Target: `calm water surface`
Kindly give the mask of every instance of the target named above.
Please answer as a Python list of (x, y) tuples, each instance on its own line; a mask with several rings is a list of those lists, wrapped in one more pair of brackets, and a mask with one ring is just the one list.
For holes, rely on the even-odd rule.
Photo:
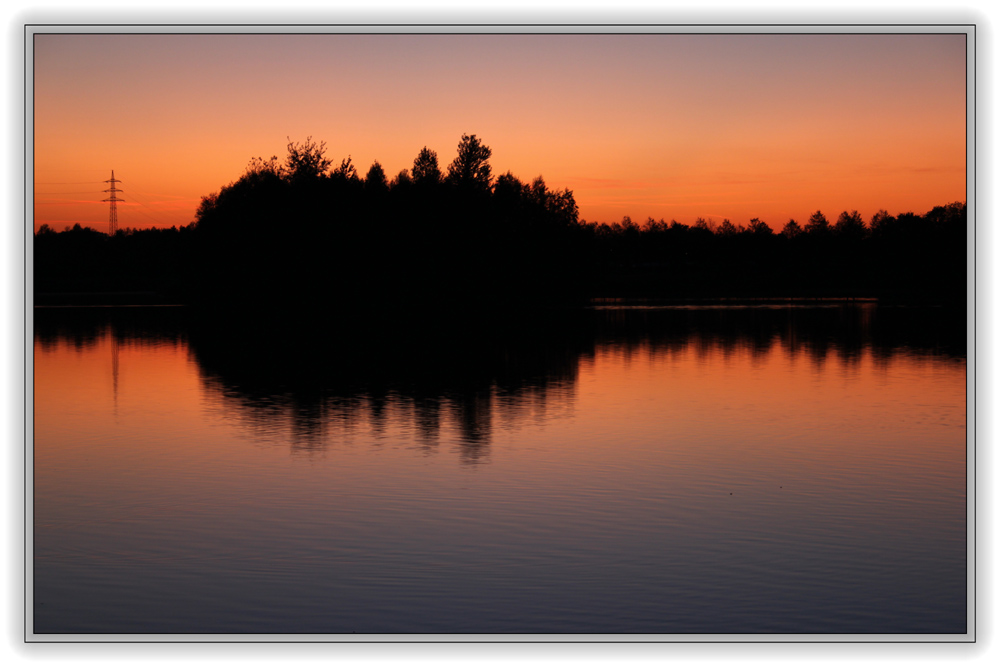
[(209, 323), (181, 309), (37, 309), (34, 364), (34, 629), (43, 633), (966, 633), (966, 370), (963, 323), (942, 312), (865, 306), (811, 308), (603, 308), (521, 325), (448, 327), (445, 334), (419, 319), (360, 338), (342, 334), (351, 324), (305, 330), (250, 322)]

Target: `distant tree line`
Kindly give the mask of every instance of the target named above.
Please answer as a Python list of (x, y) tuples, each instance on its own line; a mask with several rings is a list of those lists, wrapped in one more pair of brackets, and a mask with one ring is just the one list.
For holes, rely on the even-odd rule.
[(778, 232), (756, 217), (745, 226), (724, 220), (719, 224), (699, 218), (692, 225), (648, 219), (640, 226), (626, 216), (620, 223), (587, 225), (594, 292), (601, 296), (639, 295), (681, 297), (875, 297), (911, 301), (963, 303), (966, 291), (967, 213), (964, 201), (936, 207), (922, 216), (909, 212), (894, 216), (880, 209), (867, 223), (857, 211), (844, 211), (832, 223), (820, 210), (813, 213), (804, 225), (792, 219)]
[(77, 224), (59, 233), (44, 223), (34, 236), (34, 290), (37, 303), (73, 303), (96, 299), (102, 302), (154, 302), (166, 299), (175, 302), (184, 300), (192, 293), (194, 269), (193, 258), (195, 227), (191, 225), (166, 229), (121, 229), (113, 236)]
[(803, 224), (791, 219), (777, 232), (756, 217), (745, 226), (699, 219), (692, 225), (649, 219), (640, 225), (627, 218), (609, 225), (582, 221), (571, 190), (551, 190), (540, 177), (526, 183), (509, 172), (495, 178), (489, 162), (492, 152), (476, 135), (462, 135), (455, 159), (443, 170), (434, 151), (424, 147), (411, 166), (390, 178), (376, 160), (362, 178), (349, 156), (335, 166), (322, 142), (289, 142), (286, 160), (253, 158), (240, 178), (203, 199), (190, 226), (168, 229), (122, 230), (112, 237), (78, 226), (58, 233), (44, 224), (35, 236), (35, 292), (39, 293), (146, 291), (186, 302), (291, 304), (317, 301), (333, 306), (480, 303), (562, 303), (596, 296), (694, 298), (731, 297), (862, 297), (964, 303), (966, 276), (966, 205), (957, 201), (922, 214), (878, 212), (867, 222), (855, 211), (841, 213), (832, 223), (818, 210)]

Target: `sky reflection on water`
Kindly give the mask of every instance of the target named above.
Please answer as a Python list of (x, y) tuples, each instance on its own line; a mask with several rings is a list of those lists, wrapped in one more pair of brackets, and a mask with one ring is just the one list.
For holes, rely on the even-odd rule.
[(966, 453), (964, 336), (939, 315), (866, 307), (595, 310), (539, 323), (422, 335), (386, 333), (361, 337), (244, 328), (241, 338), (178, 313), (39, 314), (35, 358), (35, 625), (37, 632), (820, 632), (964, 632), (966, 613)]

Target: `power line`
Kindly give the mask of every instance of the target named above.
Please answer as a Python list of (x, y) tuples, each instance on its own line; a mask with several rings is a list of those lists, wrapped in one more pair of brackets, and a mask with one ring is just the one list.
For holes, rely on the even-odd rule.
[(89, 194), (93, 194), (93, 191), (74, 191), (72, 192), (42, 192), (34, 193), (38, 196), (63, 195), (74, 195)]
[(35, 204), (90, 204), (102, 203), (97, 201), (87, 200), (56, 199), (36, 198), (33, 202)]
[[(149, 205), (136, 195), (137, 191), (134, 187), (129, 191), (133, 193), (133, 198), (134, 202), (152, 211), (156, 211), (153, 207)], [(134, 209), (138, 212), (141, 213), (155, 222), (164, 225), (171, 225), (176, 226), (176, 223), (169, 223), (162, 219), (153, 216), (140, 209)], [(140, 193), (144, 195), (147, 193)]]
[(161, 219), (155, 218), (144, 211), (140, 209), (135, 209), (135, 211), (145, 216), (154, 222), (158, 223), (162, 225), (167, 225), (176, 226), (176, 223), (171, 224)]
[(97, 181), (75, 182), (41, 182), (35, 181), (33, 185), (76, 185), (85, 184), (89, 185), (93, 184), (97, 184), (108, 181)]

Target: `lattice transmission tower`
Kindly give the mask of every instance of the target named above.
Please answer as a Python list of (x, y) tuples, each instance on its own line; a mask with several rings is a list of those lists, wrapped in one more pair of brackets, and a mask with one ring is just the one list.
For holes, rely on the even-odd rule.
[(118, 227), (117, 218), (117, 202), (123, 202), (124, 200), (117, 197), (117, 193), (124, 191), (117, 188), (116, 183), (123, 182), (118, 179), (115, 179), (113, 170), (112, 170), (110, 179), (103, 182), (111, 184), (111, 188), (103, 191), (110, 194), (110, 198), (101, 201), (106, 202), (110, 202), (109, 229), (109, 235), (113, 236), (117, 231)]

